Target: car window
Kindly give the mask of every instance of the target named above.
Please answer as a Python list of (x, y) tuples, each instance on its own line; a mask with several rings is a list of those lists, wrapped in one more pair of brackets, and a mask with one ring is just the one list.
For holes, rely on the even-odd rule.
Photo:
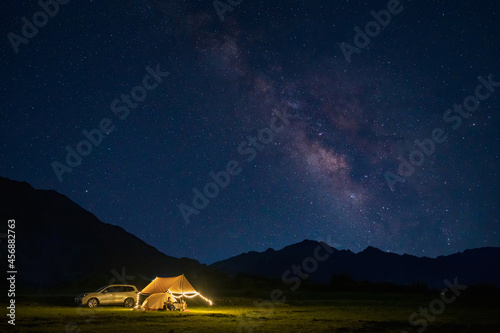
[(113, 293), (120, 292), (133, 292), (135, 291), (133, 287), (129, 286), (111, 286), (103, 290), (103, 292)]
[(122, 286), (115, 286), (114, 288), (114, 292), (122, 292), (124, 291), (124, 287)]

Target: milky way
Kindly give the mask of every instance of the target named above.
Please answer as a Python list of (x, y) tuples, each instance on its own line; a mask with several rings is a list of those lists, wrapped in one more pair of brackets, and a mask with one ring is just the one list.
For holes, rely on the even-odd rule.
[[(345, 1), (328, 4), (323, 1), (243, 2), (220, 18), (210, 1), (133, 1), (122, 4), (103, 2), (65, 5), (43, 30), (15, 53), (7, 43), (0, 54), (8, 72), (2, 80), (3, 101), (0, 175), (65, 194), (105, 222), (118, 225), (169, 255), (191, 257), (207, 263), (247, 251), (279, 248), (304, 239), (328, 239), (332, 246), (359, 251), (371, 245), (391, 252), (435, 256), (483, 246), (500, 246), (498, 211), (499, 87), (479, 107), (456, 131), (441, 118), (446, 110), (475, 91), (480, 75), (500, 81), (498, 21), (498, 6), (493, 0), (475, 4), (407, 4), (369, 44), (347, 62), (339, 44), (352, 43), (356, 29), (373, 19), (369, 11), (385, 8), (387, 3), (368, 4)], [(76, 148), (84, 130), (89, 130), (108, 116), (117, 127), (60, 183), (50, 164), (55, 161), (64, 162), (66, 145)], [(141, 82), (148, 68), (158, 65), (170, 74), (121, 122), (110, 109), (111, 102)], [(448, 138), (409, 175), (398, 175), (398, 166), (417, 148), (415, 141), (432, 137), (433, 128), (445, 129)], [(3, 31), (21, 33), (21, 18), (39, 10), (36, 4), (1, 5), (9, 19), (2, 23)], [(210, 173), (223, 175), (230, 161), (236, 161), (241, 171), (232, 175), (213, 197), (201, 198), (197, 209), (192, 199), (214, 180)], [(392, 189), (383, 175), (389, 171), (403, 178)], [(196, 208), (186, 224), (180, 204)], [(258, 140), (271, 132), (272, 139), (265, 143)], [(273, 124), (284, 126), (280, 131), (271, 131)]]

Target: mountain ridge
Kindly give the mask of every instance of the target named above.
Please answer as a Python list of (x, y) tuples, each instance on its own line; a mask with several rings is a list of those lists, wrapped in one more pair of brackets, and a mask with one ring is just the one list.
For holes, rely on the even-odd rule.
[(500, 287), (500, 270), (496, 264), (500, 255), (500, 247), (489, 247), (470, 249), (448, 255), (442, 255), (435, 258), (385, 252), (370, 245), (362, 251), (355, 253), (349, 250), (338, 250), (324, 243), (310, 240), (305, 240), (298, 243), (289, 245), (279, 250), (258, 252), (252, 251), (213, 263), (209, 267), (219, 270), (231, 275), (243, 274), (259, 277), (283, 279), (283, 273), (302, 263), (302, 268), (306, 269), (305, 263), (313, 261), (315, 248), (320, 246), (329, 248), (330, 254), (325, 261), (316, 260), (314, 272), (307, 272), (311, 281), (325, 284), (330, 282), (333, 276), (340, 275), (349, 275), (356, 281), (367, 281), (373, 283), (392, 283), (400, 285), (409, 285), (419, 283), (423, 283), (431, 287), (442, 287), (444, 279), (452, 279), (456, 276), (461, 278), (469, 284), (490, 284)]
[(172, 276), (185, 273), (193, 283), (203, 282), (207, 273), (222, 272), (227, 276), (243, 275), (283, 280), (283, 276), (295, 266), (310, 270), (307, 274), (310, 281), (326, 284), (330, 283), (335, 276), (348, 275), (356, 281), (367, 281), (373, 283), (386, 282), (401, 285), (424, 283), (431, 287), (440, 287), (445, 279), (460, 278), (462, 283), (500, 285), (500, 269), (496, 263), (500, 257), (500, 247), (476, 248), (434, 258), (385, 252), (372, 246), (357, 253), (347, 250), (338, 250), (325, 243), (307, 239), (276, 250), (269, 248), (262, 252), (250, 251), (207, 265), (190, 258), (175, 258), (163, 253), (122, 228), (101, 221), (92, 213), (84, 209), (66, 196), (53, 190), (36, 190), (29, 183), (15, 181), (0, 177), (0, 196), (2, 203), (0, 214), (3, 220), (16, 219), (16, 263), (20, 270), (19, 279), (20, 284), (34, 289), (53, 288), (85, 284), (89, 285), (102, 284), (112, 279), (139, 277), (146, 281), (158, 276)]
[(3, 220), (16, 219), (16, 264), (19, 269), (18, 279), (20, 284), (32, 288), (53, 288), (81, 283), (102, 282), (122, 279), (141, 276), (146, 280), (158, 276), (171, 276), (189, 272), (196, 279), (207, 267), (192, 258), (175, 258), (167, 255), (128, 232), (121, 227), (102, 222), (93, 214), (80, 206), (67, 197), (53, 190), (36, 190), (29, 183), (13, 181), (0, 177), (0, 195), (4, 208), (0, 212)]

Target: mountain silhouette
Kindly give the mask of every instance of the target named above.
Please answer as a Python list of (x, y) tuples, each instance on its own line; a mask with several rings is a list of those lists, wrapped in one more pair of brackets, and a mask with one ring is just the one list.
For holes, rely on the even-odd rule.
[[(498, 264), (500, 256), (500, 248), (496, 247), (474, 249), (446, 256), (440, 256), (436, 258), (420, 257), (387, 253), (371, 246), (358, 253), (354, 253), (348, 250), (337, 250), (322, 242), (306, 240), (299, 243), (287, 246), (279, 251), (269, 249), (264, 252), (248, 252), (228, 259), (213, 263), (210, 267), (232, 275), (238, 274), (286, 280), (295, 277), (308, 279), (313, 282), (324, 283), (329, 283), (333, 276), (347, 275), (356, 281), (366, 281), (372, 283), (390, 283), (401, 285), (423, 284), (433, 288), (443, 288), (445, 279), (453, 281), (456, 277), (461, 284), (472, 285), (491, 285), (500, 286), (500, 268)], [(315, 259), (315, 251), (319, 247), (320, 260)], [(299, 268), (302, 273), (294, 273), (294, 266)]]
[[(233, 277), (238, 276), (279, 279), (286, 283), (298, 277), (298, 268), (305, 280), (326, 284), (330, 283), (335, 276), (348, 276), (356, 281), (367, 281), (371, 283), (387, 282), (400, 285), (425, 284), (430, 287), (443, 288), (445, 279), (452, 281), (457, 278), (460, 284), (471, 285), (478, 284), (500, 286), (500, 268), (498, 264), (500, 248), (478, 248), (450, 255), (433, 258), (387, 253), (370, 246), (360, 253), (333, 248), (322, 242), (307, 240), (287, 246), (277, 251), (270, 249), (263, 252), (247, 252), (207, 266), (189, 258), (176, 258), (166, 255), (119, 227), (101, 222), (98, 218), (63, 195), (51, 190), (37, 190), (25, 182), (19, 182), (0, 177), (0, 198), (2, 203), (0, 214), (3, 222), (15, 218), (17, 285), (26, 290), (45, 290), (53, 288), (64, 288), (83, 287), (96, 288), (109, 282), (128, 283), (139, 280), (148, 282), (157, 276), (172, 276), (185, 274), (197, 289), (207, 287), (207, 280), (212, 280), (209, 284), (222, 286)], [(6, 244), (5, 233), (0, 241)]]
[(0, 195), (2, 206), (0, 213), (3, 222), (15, 218), (17, 284), (32, 289), (45, 289), (69, 286), (86, 286), (96, 288), (109, 282), (124, 283), (139, 277), (148, 281), (156, 276), (173, 276), (185, 273), (193, 283), (201, 275), (207, 267), (194, 260), (185, 258), (179, 259), (166, 255), (119, 227), (101, 222), (98, 218), (75, 203), (65, 196), (52, 190), (36, 190), (27, 183), (14, 181), (0, 177)]

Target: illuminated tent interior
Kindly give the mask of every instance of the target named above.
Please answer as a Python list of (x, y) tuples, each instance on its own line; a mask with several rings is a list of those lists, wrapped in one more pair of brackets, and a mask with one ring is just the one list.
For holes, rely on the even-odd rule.
[(173, 301), (174, 297), (172, 295), (167, 292), (168, 293), (155, 293), (151, 295), (145, 300), (141, 306), (142, 310), (159, 310), (163, 309), (164, 303), (167, 302), (167, 301), (170, 296)]
[[(138, 300), (140, 294), (151, 294), (145, 302), (149, 304), (158, 303), (159, 305), (161, 299), (165, 296), (170, 296), (176, 300), (182, 298), (192, 298), (198, 296), (212, 305), (212, 301), (203, 296), (198, 292), (194, 288), (189, 282), (183, 274), (175, 277), (157, 277), (138, 294)], [(153, 295), (155, 297), (148, 301)]]

